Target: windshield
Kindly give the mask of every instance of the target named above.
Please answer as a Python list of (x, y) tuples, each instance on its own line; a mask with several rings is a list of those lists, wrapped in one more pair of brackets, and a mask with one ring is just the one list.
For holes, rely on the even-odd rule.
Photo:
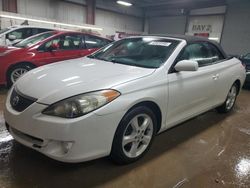
[(6, 28), (1, 30), (0, 29), (0, 34), (7, 32), (7, 31), (11, 29), (7, 28)]
[(169, 57), (179, 42), (176, 40), (166, 39), (154, 37), (140, 37), (138, 38), (133, 38), (123, 39), (113, 43), (105, 47), (93, 54), (87, 57), (122, 64), (136, 66), (147, 68), (157, 68), (161, 66)]
[(50, 33), (44, 33), (28, 38), (14, 45), (15, 47), (24, 48), (29, 47), (49, 37), (53, 35), (55, 33), (51, 32), (48, 32)]

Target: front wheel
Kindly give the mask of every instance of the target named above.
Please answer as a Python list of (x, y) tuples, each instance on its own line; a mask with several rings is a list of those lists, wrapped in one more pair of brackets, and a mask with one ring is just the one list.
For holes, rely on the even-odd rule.
[(17, 65), (13, 67), (8, 71), (7, 78), (7, 86), (10, 87), (22, 76), (30, 70), (34, 68), (34, 67), (27, 64), (21, 64)]
[(239, 89), (237, 84), (235, 82), (230, 89), (225, 102), (220, 106), (217, 109), (218, 112), (222, 113), (226, 113), (230, 112), (233, 108), (234, 107), (237, 96), (238, 89)]
[(152, 110), (145, 106), (141, 106), (133, 109), (126, 114), (121, 121), (115, 134), (111, 154), (110, 156), (113, 161), (119, 164), (126, 164), (131, 163), (137, 160), (143, 156), (149, 148), (156, 133), (156, 124), (157, 122), (156, 117), (152, 111)]

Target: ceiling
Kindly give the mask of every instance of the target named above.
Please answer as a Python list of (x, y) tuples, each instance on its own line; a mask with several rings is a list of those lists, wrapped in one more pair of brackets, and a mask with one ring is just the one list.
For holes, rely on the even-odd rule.
[(224, 5), (226, 4), (226, 0), (126, 0), (128, 1), (132, 3), (133, 3), (134, 6), (146, 9), (154, 9), (173, 8), (200, 8), (207, 7)]

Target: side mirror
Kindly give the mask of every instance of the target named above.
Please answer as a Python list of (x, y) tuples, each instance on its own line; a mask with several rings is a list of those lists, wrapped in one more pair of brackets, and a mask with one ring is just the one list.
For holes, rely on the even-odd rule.
[(17, 39), (18, 38), (14, 35), (8, 35), (8, 37), (7, 38), (11, 41), (13, 41)]
[(184, 71), (197, 71), (198, 69), (198, 62), (193, 60), (184, 60), (180, 61), (176, 64), (174, 68), (175, 68), (175, 70), (179, 72)]
[(47, 51), (50, 51), (51, 52), (59, 49), (59, 44), (55, 43), (51, 44), (47, 49)]

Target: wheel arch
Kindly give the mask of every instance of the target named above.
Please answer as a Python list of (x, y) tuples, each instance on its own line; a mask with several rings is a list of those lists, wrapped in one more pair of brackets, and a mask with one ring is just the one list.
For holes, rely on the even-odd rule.
[(8, 88), (10, 83), (9, 84), (9, 80), (8, 77), (10, 73), (13, 68), (20, 65), (24, 65), (29, 66), (33, 68), (36, 68), (37, 66), (31, 62), (27, 61), (24, 61), (20, 62), (12, 64), (7, 68), (5, 76), (6, 81), (7, 85)]
[(6, 73), (8, 74), (10, 70), (14, 68), (15, 66), (22, 65), (28, 65), (34, 67), (38, 67), (36, 65), (31, 62), (27, 61), (21, 61), (23, 62), (18, 62), (10, 65), (7, 69)]
[(241, 86), (241, 81), (238, 79), (234, 82), (237, 86), (237, 95), (238, 95), (240, 91), (242, 84)]
[(141, 101), (135, 104), (131, 107), (129, 109), (126, 113), (127, 113), (136, 107), (143, 106), (147, 107), (151, 109), (155, 115), (157, 120), (157, 132), (156, 130), (157, 134), (161, 128), (162, 120), (162, 113), (160, 107), (156, 103), (152, 101), (147, 100), (145, 101)]
[[(115, 133), (112, 143), (111, 149), (110, 152), (110, 158), (115, 162), (119, 164), (127, 164), (135, 161), (142, 157), (148, 150), (151, 144), (148, 145), (146, 149), (146, 150), (143, 151), (143, 153), (133, 159), (134, 158), (130, 158), (124, 154), (123, 150), (120, 146), (124, 147), (122, 145), (121, 130), (122, 132), (124, 129), (119, 129), (119, 127), (120, 125), (124, 128), (125, 127), (123, 126), (127, 124), (120, 124), (119, 125), (116, 130)], [(154, 133), (158, 133), (161, 127), (161, 117), (161, 111), (159, 106), (154, 102), (149, 100), (145, 100), (139, 102), (139, 101), (130, 107), (124, 115), (122, 119), (134, 109), (140, 107), (141, 111), (143, 107), (147, 107), (152, 110), (153, 113), (155, 114), (157, 123), (157, 129)], [(123, 133), (122, 135), (124, 135), (124, 131)], [(119, 122), (121, 123), (122, 120)], [(151, 140), (153, 139), (153, 135), (152, 138)], [(139, 112), (138, 110), (137, 113)], [(149, 142), (152, 143), (151, 141)]]

